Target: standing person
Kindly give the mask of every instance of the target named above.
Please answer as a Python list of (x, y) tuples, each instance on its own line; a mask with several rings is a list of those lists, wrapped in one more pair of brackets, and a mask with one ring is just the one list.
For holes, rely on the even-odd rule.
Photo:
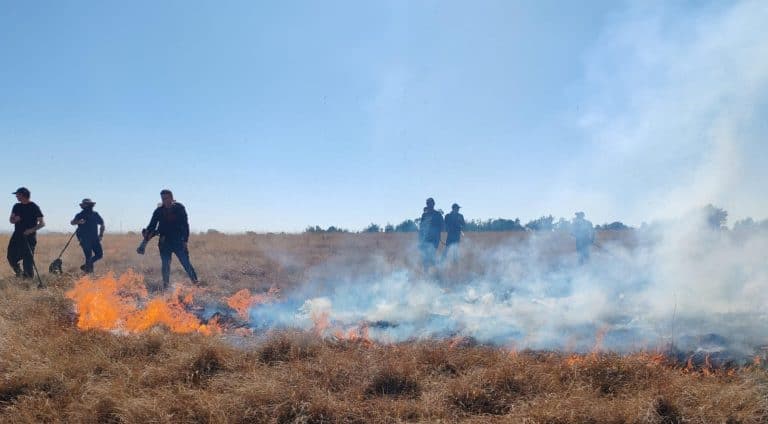
[(94, 263), (103, 257), (103, 251), (101, 243), (105, 229), (105, 225), (103, 220), (99, 214), (93, 210), (96, 203), (87, 197), (80, 204), (82, 211), (75, 215), (70, 225), (78, 225), (76, 233), (84, 254), (85, 260), (80, 269), (87, 273), (93, 273), (94, 269), (93, 267)]
[[(30, 279), (34, 277), (34, 253), (37, 243), (36, 236), (36, 232), (45, 226), (42, 213), (39, 207), (35, 203), (30, 200), (31, 194), (29, 190), (24, 187), (20, 187), (14, 193), (18, 201), (12, 208), (9, 221), (14, 225), (14, 231), (9, 242), (7, 254), (7, 258), (17, 277), (22, 277), (26, 279)], [(19, 265), (19, 261), (23, 261), (23, 272)]]
[(161, 257), (163, 285), (163, 289), (167, 289), (170, 282), (170, 266), (173, 253), (175, 254), (192, 282), (198, 284), (197, 275), (190, 261), (188, 248), (187, 246), (190, 232), (187, 213), (183, 205), (175, 201), (170, 190), (165, 189), (160, 192), (162, 203), (154, 211), (149, 224), (143, 232), (145, 239), (154, 234), (160, 235), (158, 245)]
[(423, 265), (425, 270), (434, 265), (436, 252), (439, 246), (442, 231), (444, 223), (442, 213), (434, 209), (435, 203), (433, 198), (426, 199), (426, 206), (421, 217), (419, 231), (419, 244), (422, 255)]
[(580, 264), (583, 264), (589, 261), (591, 245), (594, 243), (595, 237), (595, 231), (591, 222), (584, 218), (584, 212), (576, 212), (575, 217), (572, 221), (571, 228), (571, 233), (575, 239), (576, 243), (576, 248), (578, 255)]
[[(444, 219), (447, 236), (446, 239), (446, 247), (443, 255), (445, 258), (452, 245), (456, 245), (460, 242), (463, 230), (465, 226), (465, 221), (463, 215), (459, 213), (460, 206), (455, 202), (452, 206), (452, 211), (446, 215)], [(455, 250), (456, 246), (453, 247)]]

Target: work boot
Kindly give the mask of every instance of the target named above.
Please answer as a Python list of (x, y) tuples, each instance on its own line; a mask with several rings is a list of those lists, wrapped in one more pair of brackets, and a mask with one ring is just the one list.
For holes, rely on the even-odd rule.
[(15, 275), (16, 278), (21, 278), (22, 276), (22, 271), (21, 267), (17, 264), (16, 263), (13, 267), (13, 268)]
[(80, 266), (79, 269), (84, 272), (86, 272), (86, 265), (84, 264)]

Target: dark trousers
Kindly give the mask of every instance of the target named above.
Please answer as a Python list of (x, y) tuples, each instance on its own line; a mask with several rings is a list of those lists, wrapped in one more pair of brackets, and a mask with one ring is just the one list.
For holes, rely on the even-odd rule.
[(449, 236), (446, 240), (446, 244), (443, 253), (443, 259), (448, 258), (449, 250), (452, 255), (452, 260), (456, 260), (457, 256), (459, 243), (460, 241), (460, 237), (453, 237)]
[(425, 271), (431, 267), (435, 265), (435, 258), (439, 245), (439, 240), (435, 241), (428, 240), (421, 242), (419, 248), (421, 252), (422, 258), (422, 264)]
[(84, 267), (84, 271), (89, 273), (93, 272), (94, 268), (93, 266), (95, 262), (103, 258), (103, 250), (99, 238), (90, 239), (88, 238), (84, 238), (80, 240), (81, 247), (83, 251), (85, 259)]
[[(27, 236), (14, 233), (11, 237), (8, 247), (7, 258), (17, 277), (30, 278), (34, 278), (34, 252), (36, 245), (36, 235), (32, 234)], [(19, 261), (23, 261), (23, 272), (19, 265)]]
[(577, 243), (576, 248), (578, 256), (579, 261), (580, 265), (589, 262), (590, 257), (590, 253), (591, 243)]
[(161, 240), (159, 244), (159, 248), (161, 259), (161, 267), (163, 282), (166, 287), (170, 282), (170, 267), (172, 255), (175, 254), (192, 282), (197, 283), (198, 279), (195, 271), (190, 261), (188, 249), (186, 247), (185, 243), (179, 240)]

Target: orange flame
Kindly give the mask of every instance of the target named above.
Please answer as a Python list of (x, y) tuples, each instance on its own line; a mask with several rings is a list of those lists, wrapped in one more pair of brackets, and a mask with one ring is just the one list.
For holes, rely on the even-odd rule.
[(347, 330), (345, 334), (344, 330), (338, 329), (334, 331), (334, 337), (338, 340), (342, 341), (359, 342), (365, 345), (372, 345), (373, 343), (369, 336), (369, 328), (367, 324), (364, 323), (359, 326), (355, 326)]
[(592, 352), (593, 357), (597, 357), (603, 347), (603, 344), (605, 337), (609, 330), (608, 326), (604, 326), (599, 329), (595, 335), (595, 343), (593, 347)]
[(326, 331), (330, 326), (329, 313), (325, 311), (321, 312), (314, 312), (310, 315), (313, 322), (313, 326), (312, 330), (317, 336), (322, 337), (324, 336)]
[(585, 361), (585, 357), (576, 354), (572, 354), (566, 359), (566, 363), (569, 367), (573, 367), (578, 365), (582, 365)]
[(249, 309), (254, 305), (262, 304), (270, 302), (276, 299), (279, 293), (280, 289), (274, 286), (265, 293), (252, 295), (248, 289), (243, 289), (237, 292), (233, 295), (227, 298), (224, 298), (228, 306), (235, 310), (242, 319), (247, 319), (249, 315)]
[[(197, 332), (208, 335), (221, 330), (216, 321), (204, 324), (194, 315), (186, 310), (194, 302), (194, 290), (186, 291), (178, 290), (168, 298), (158, 297), (150, 299), (141, 275), (130, 270), (116, 278), (111, 273), (101, 278), (94, 280), (86, 276), (77, 281), (72, 289), (67, 292), (66, 296), (74, 301), (78, 317), (77, 326), (81, 329), (98, 329), (110, 331), (141, 332), (158, 325), (164, 325), (174, 332), (185, 333)], [(139, 306), (146, 302), (144, 307)]]

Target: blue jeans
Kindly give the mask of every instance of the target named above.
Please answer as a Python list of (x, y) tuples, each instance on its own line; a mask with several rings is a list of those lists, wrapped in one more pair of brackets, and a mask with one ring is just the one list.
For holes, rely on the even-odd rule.
[(92, 239), (86, 238), (80, 239), (80, 244), (84, 254), (85, 260), (84, 271), (89, 273), (93, 272), (93, 266), (95, 262), (103, 258), (103, 250), (99, 239), (97, 238)]
[(192, 282), (197, 284), (198, 280), (195, 270), (190, 261), (188, 250), (185, 243), (179, 240), (169, 240), (160, 238), (161, 239), (158, 245), (161, 258), (161, 269), (164, 286), (167, 287), (170, 282), (170, 267), (172, 255), (175, 254)]

